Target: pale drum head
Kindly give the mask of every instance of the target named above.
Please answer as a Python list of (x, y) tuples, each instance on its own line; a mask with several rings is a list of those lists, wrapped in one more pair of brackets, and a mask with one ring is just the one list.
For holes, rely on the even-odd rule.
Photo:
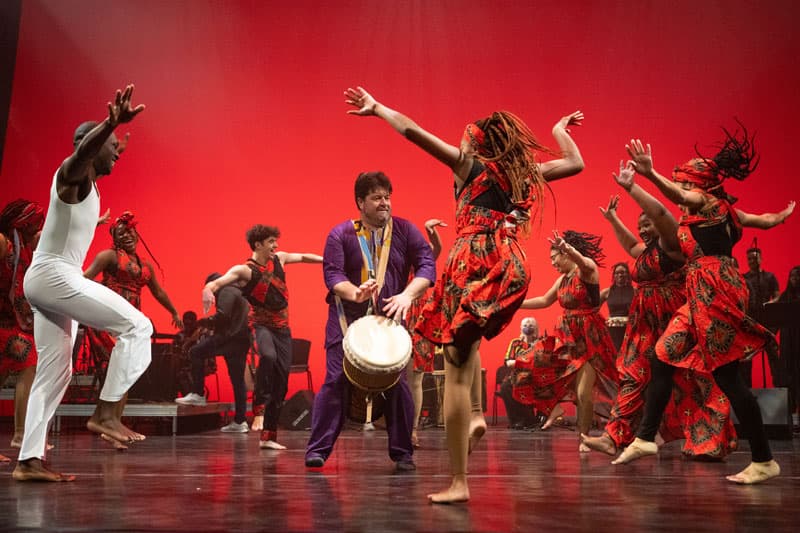
[(400, 324), (386, 317), (368, 315), (357, 320), (349, 326), (343, 341), (343, 347), (345, 355), (344, 368), (346, 375), (355, 386), (369, 391), (381, 391), (393, 386), (408, 363), (411, 355), (411, 339), (406, 329)]

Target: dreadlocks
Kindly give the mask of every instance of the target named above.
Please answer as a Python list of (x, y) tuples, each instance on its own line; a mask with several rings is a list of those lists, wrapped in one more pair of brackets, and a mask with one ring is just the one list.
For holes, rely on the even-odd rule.
[[(544, 198), (545, 187), (550, 190), (536, 162), (534, 151), (554, 154), (551, 150), (539, 143), (525, 123), (512, 113), (505, 111), (497, 111), (490, 116), (475, 123), (486, 135), (477, 152), (477, 160), (496, 163), (501, 172), (508, 178), (512, 188), (512, 200), (516, 203), (524, 204), (529, 197), (532, 186), (535, 199)], [(539, 215), (543, 214), (544, 202), (539, 202), (538, 211)], [(523, 225), (527, 226), (527, 220)]]
[[(738, 128), (732, 133), (722, 126), (725, 137), (724, 141), (718, 146), (719, 150), (717, 154), (711, 158), (718, 174), (724, 178), (733, 178), (740, 181), (745, 179), (756, 169), (760, 159), (754, 148), (754, 135), (750, 136), (746, 128), (739, 120), (735, 119), (737, 123), (741, 128), (741, 136)], [(701, 155), (695, 145), (695, 150), (704, 160), (709, 161), (709, 159)]]
[(562, 233), (563, 240), (576, 249), (582, 255), (590, 258), (600, 267), (604, 266), (603, 262), (605, 258), (601, 245), (602, 237), (588, 233), (578, 232), (571, 230), (567, 230)]

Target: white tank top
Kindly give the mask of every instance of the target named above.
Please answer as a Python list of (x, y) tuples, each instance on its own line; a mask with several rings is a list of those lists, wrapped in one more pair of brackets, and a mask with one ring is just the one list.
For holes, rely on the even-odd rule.
[(40, 239), (33, 257), (34, 264), (44, 259), (55, 256), (72, 264), (82, 267), (93, 239), (100, 212), (100, 199), (94, 184), (86, 198), (76, 204), (69, 204), (64, 202), (59, 198), (57, 190), (58, 169), (54, 177), (50, 192), (50, 202)]

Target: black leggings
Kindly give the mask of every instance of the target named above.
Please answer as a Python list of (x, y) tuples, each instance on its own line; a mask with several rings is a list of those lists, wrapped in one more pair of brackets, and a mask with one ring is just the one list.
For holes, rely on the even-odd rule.
[[(760, 410), (755, 398), (746, 386), (739, 373), (739, 361), (734, 361), (718, 368), (712, 372), (715, 381), (728, 398), (732, 408), (739, 420), (743, 430), (748, 436), (753, 462), (765, 462), (771, 460), (772, 456), (766, 435)], [(662, 417), (671, 396), (675, 367), (656, 359), (651, 363), (651, 380), (645, 393), (646, 401), (643, 418), (636, 436), (652, 443), (660, 426)]]

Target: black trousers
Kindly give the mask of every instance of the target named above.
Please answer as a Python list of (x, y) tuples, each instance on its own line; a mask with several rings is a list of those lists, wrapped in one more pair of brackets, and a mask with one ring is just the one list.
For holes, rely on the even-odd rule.
[(234, 422), (241, 423), (246, 420), (246, 412), (247, 394), (244, 375), (247, 354), (250, 348), (250, 335), (248, 329), (244, 329), (232, 336), (213, 335), (200, 341), (189, 350), (192, 367), (193, 385), (192, 392), (202, 396), (204, 392), (205, 375), (204, 370), (204, 362), (206, 358), (223, 355), (225, 359), (234, 394), (235, 408)]
[(255, 325), (255, 341), (259, 356), (259, 364), (257, 370), (253, 403), (255, 412), (257, 406), (264, 405), (264, 429), (276, 432), (281, 408), (288, 389), (289, 371), (292, 359), (292, 341), (290, 329), (275, 330), (261, 325)]

